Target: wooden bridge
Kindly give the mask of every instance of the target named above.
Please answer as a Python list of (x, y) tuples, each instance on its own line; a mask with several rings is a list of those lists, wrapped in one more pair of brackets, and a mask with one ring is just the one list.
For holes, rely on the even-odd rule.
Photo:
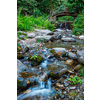
[(73, 16), (74, 18), (77, 17), (77, 14), (73, 13), (71, 13), (67, 10), (67, 6), (63, 5), (64, 6), (60, 6), (60, 7), (55, 9), (51, 11), (50, 10), (50, 14), (48, 18), (48, 19), (52, 18), (54, 20), (52, 21), (57, 21), (58, 19), (58, 17), (67, 16)]

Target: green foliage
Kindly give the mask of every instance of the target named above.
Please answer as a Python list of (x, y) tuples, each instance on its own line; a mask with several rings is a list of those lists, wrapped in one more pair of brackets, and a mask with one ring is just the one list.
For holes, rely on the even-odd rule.
[(28, 58), (29, 61), (34, 61), (38, 63), (39, 63), (44, 59), (39, 55), (32, 55), (34, 56), (30, 55)]
[(40, 63), (43, 59), (39, 54), (37, 57), (37, 62)]
[(67, 7), (70, 12), (77, 13), (77, 14), (81, 13), (84, 8), (84, 0), (64, 0), (63, 3), (63, 5), (67, 5), (69, 7)]
[(74, 85), (79, 83), (80, 85), (82, 82), (82, 80), (77, 76), (72, 77), (74, 78), (70, 78), (67, 80), (71, 81), (71, 85)]
[(37, 5), (37, 1), (35, 0), (17, 0), (17, 8), (18, 14), (27, 15), (27, 14), (32, 15), (34, 12), (35, 8)]
[(29, 59), (33, 60), (31, 59), (36, 60), (37, 56), (38, 55), (35, 55), (33, 56)]
[(78, 15), (78, 16), (75, 20), (73, 24), (73, 33), (71, 34), (76, 35), (80, 35), (84, 34), (84, 14), (82, 14)]
[(23, 16), (18, 14), (17, 17), (17, 30), (26, 31), (33, 31), (35, 27), (36, 28), (39, 28), (53, 30), (55, 28), (53, 23), (52, 25), (50, 21), (49, 22), (47, 18), (42, 16), (40, 17), (35, 18), (32, 16)]
[(37, 0), (38, 4), (38, 8), (42, 11), (41, 12), (49, 14), (51, 10), (52, 10), (57, 6), (60, 4), (60, 0)]
[(84, 68), (80, 69), (81, 72), (79, 74), (80, 78), (82, 76), (83, 78), (84, 74)]
[(71, 21), (75, 20), (74, 19), (74, 17), (70, 16), (62, 16), (64, 17), (60, 17), (59, 16), (58, 21), (62, 22)]

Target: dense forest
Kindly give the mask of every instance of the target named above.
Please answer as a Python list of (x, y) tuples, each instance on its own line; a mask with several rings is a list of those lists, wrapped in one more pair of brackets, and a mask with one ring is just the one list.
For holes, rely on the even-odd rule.
[[(18, 30), (27, 31), (31, 31), (35, 29), (33, 28), (46, 28), (52, 30), (55, 28), (55, 24), (53, 23), (52, 25), (52, 20), (48, 20), (48, 16), (49, 16), (51, 11), (54, 11), (52, 10), (61, 7), (59, 6), (67, 5), (67, 7), (68, 11), (72, 12), (78, 15), (75, 19), (74, 23), (73, 24), (73, 34), (77, 35), (85, 33), (84, 32), (84, 0), (17, 0), (17, 28)], [(64, 21), (68, 20), (67, 21), (72, 19), (71, 16), (64, 16), (59, 19), (59, 21), (66, 20)]]

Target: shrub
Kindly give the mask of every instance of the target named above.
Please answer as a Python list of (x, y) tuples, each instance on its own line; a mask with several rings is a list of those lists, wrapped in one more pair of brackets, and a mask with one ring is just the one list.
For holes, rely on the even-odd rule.
[(84, 68), (80, 69), (81, 72), (79, 74), (79, 76), (84, 76)]
[(79, 35), (84, 34), (84, 14), (83, 13), (79, 15), (78, 15), (73, 24), (73, 33), (71, 34), (75, 35)]
[(80, 85), (82, 82), (82, 80), (77, 76), (75, 76), (72, 78), (67, 79), (71, 82), (71, 85), (74, 85), (79, 83)]
[(53, 23), (52, 25), (50, 21), (48, 21), (47, 17), (42, 16), (40, 17), (36, 17), (36, 18), (33, 16), (23, 16), (19, 14), (17, 16), (17, 30), (26, 31), (33, 31), (35, 27), (36, 28), (39, 28), (53, 30), (55, 28)]

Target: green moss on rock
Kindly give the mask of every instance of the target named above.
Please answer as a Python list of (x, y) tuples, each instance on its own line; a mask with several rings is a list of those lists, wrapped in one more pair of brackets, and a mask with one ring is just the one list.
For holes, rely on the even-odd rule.
[(25, 56), (21, 54), (17, 54), (17, 58), (19, 59), (23, 59), (24, 57)]
[(52, 49), (49, 51), (53, 54), (55, 54), (54, 50)]
[(49, 73), (51, 74), (49, 74), (51, 78), (57, 78), (58, 76), (58, 75), (52, 72)]

